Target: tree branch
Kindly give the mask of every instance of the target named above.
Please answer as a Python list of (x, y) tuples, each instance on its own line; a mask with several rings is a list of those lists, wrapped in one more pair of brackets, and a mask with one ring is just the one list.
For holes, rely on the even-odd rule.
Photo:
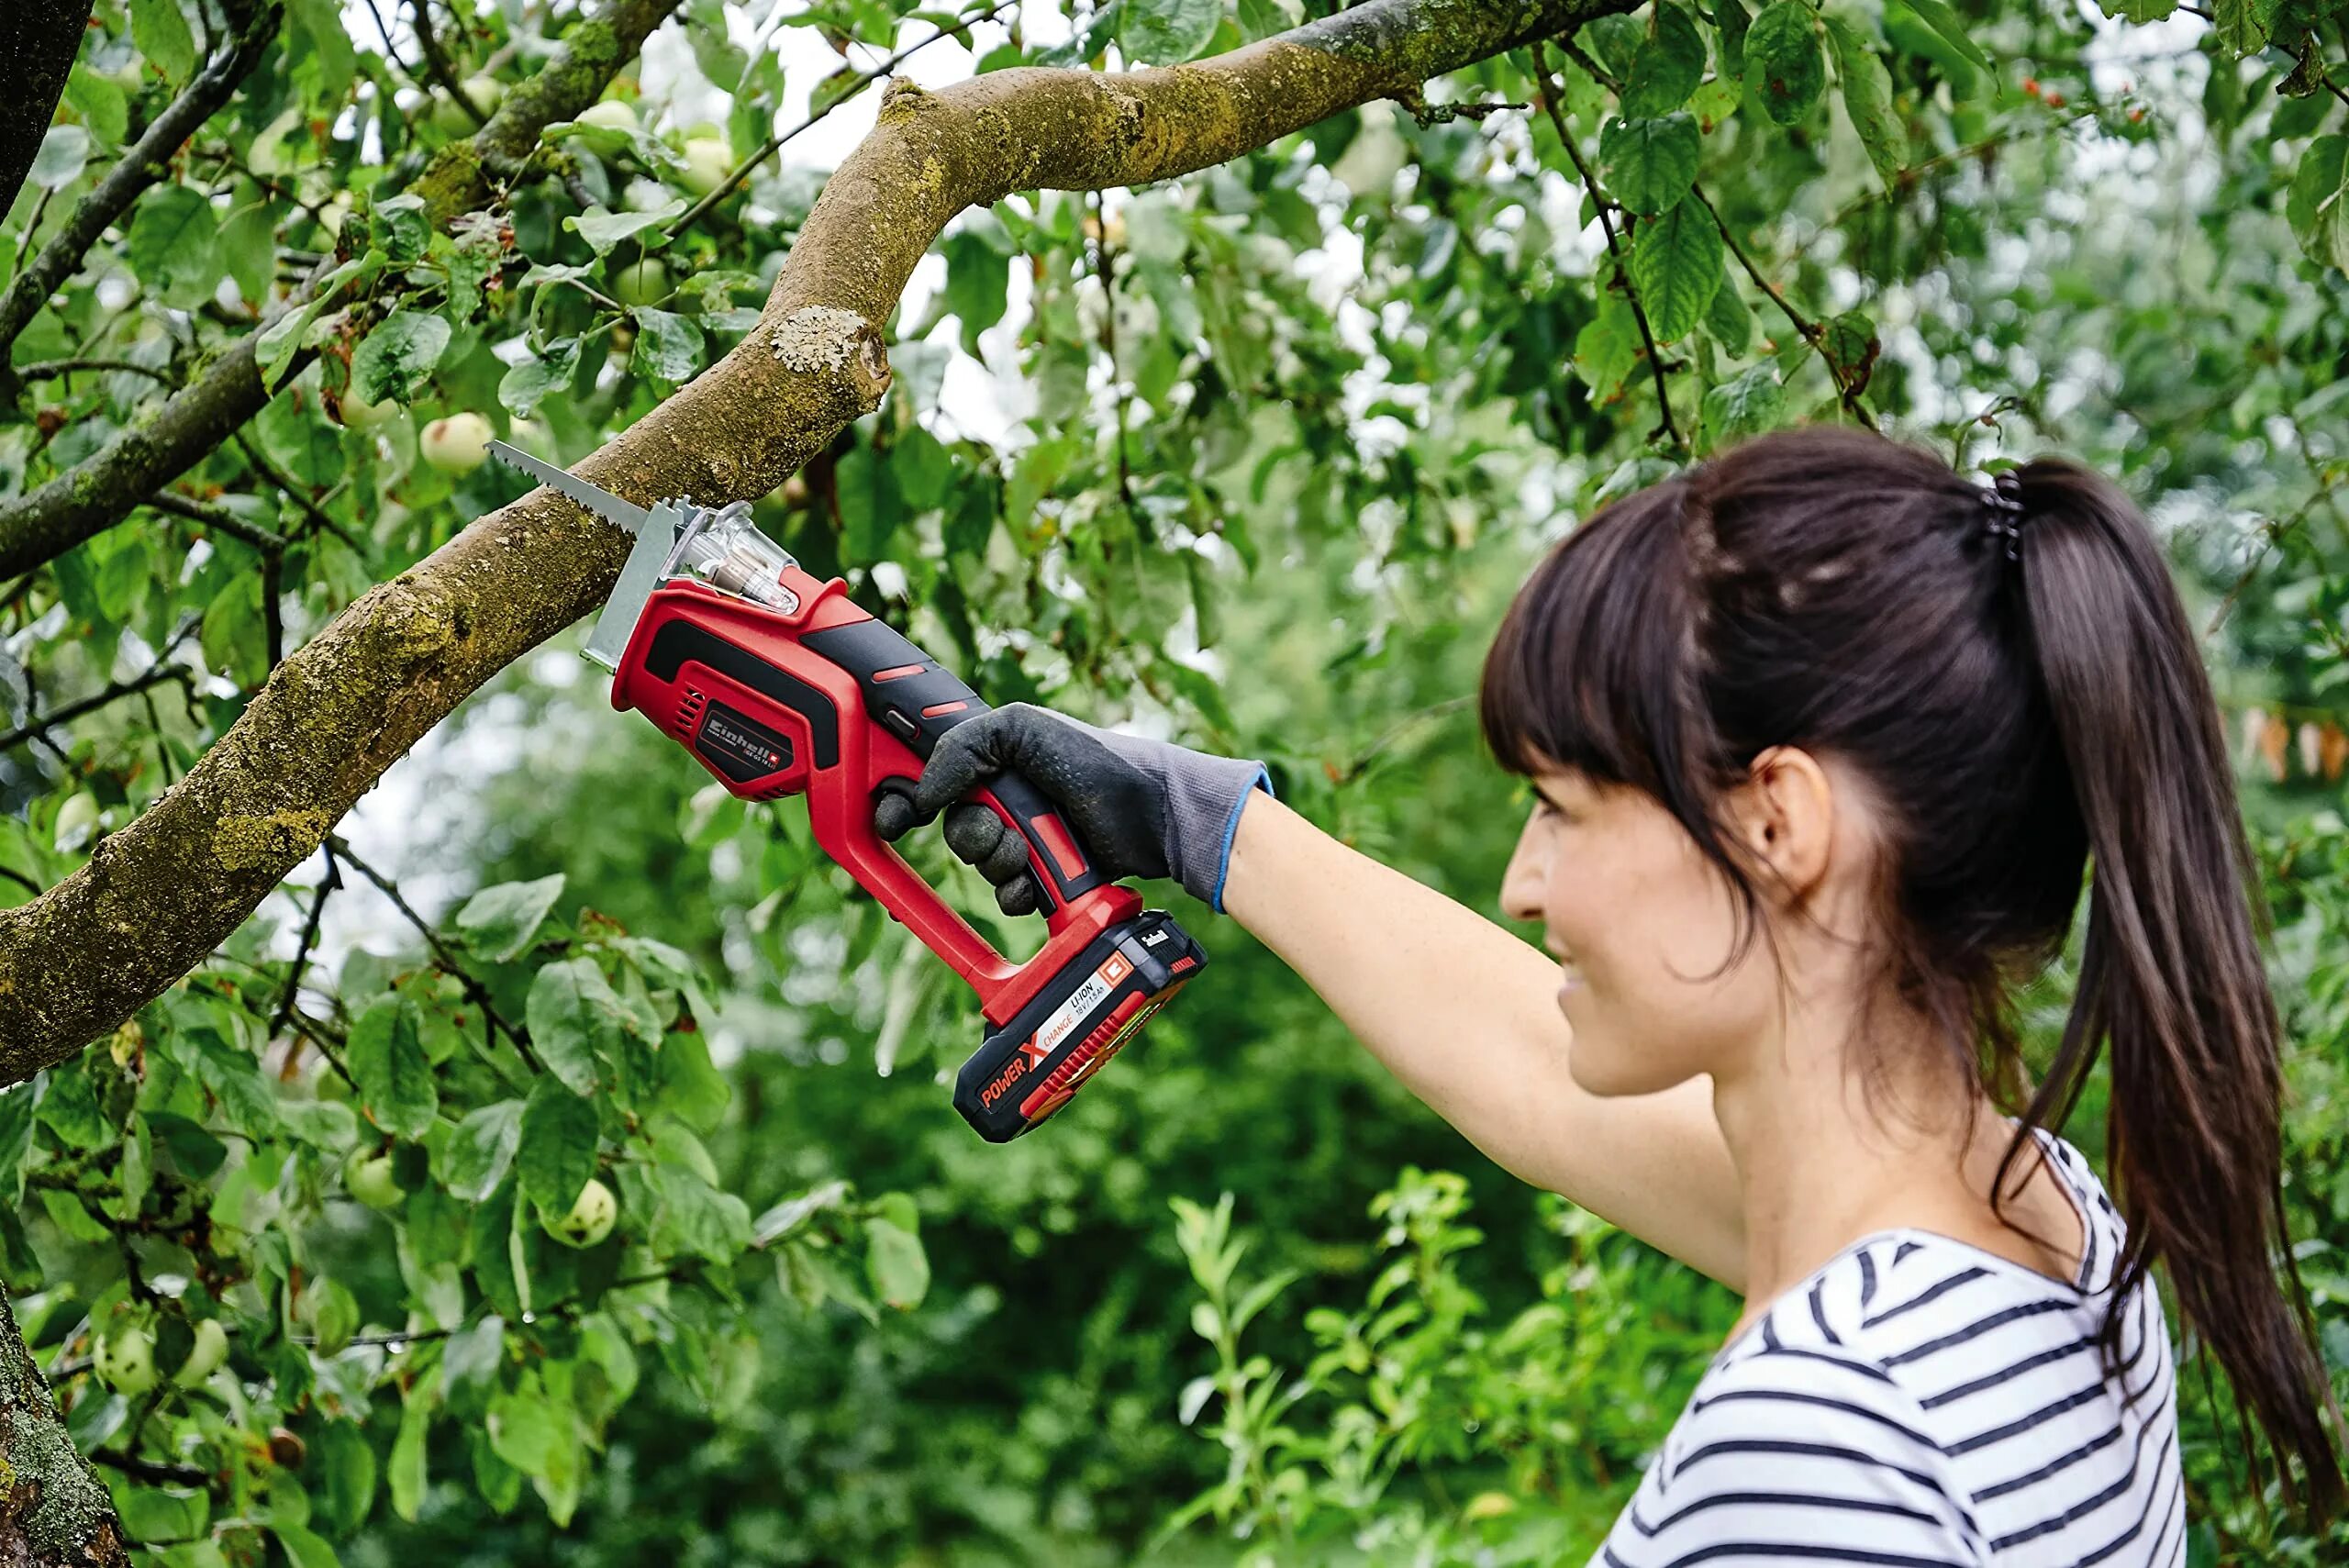
[[(257, 336), (250, 333), (219, 355), (195, 382), (166, 401), (152, 418), (29, 494), (0, 504), (0, 579), (28, 571), (112, 526), (225, 441), (270, 401), (256, 364)], [(584, 111), (649, 34), (682, 0), (614, 0), (599, 17), (574, 24), (561, 53), (540, 72), (510, 92), (482, 132), (442, 147), (415, 183), (436, 225), (488, 203), (496, 194), (492, 172), (518, 171), (544, 125)], [(302, 350), (294, 364), (306, 362), (310, 350)]]
[(31, 719), (24, 726), (0, 735), (0, 755), (50, 729), (103, 707), (124, 697), (144, 692), (170, 681), (188, 682), (192, 679), (189, 670), (168, 662), (168, 656), (197, 622), (192, 620), (167, 643), (148, 670), (127, 681), (117, 683), (97, 693)]
[[(764, 495), (880, 399), (890, 376), (880, 332), (915, 265), (956, 213), (1024, 189), (1081, 190), (1159, 182), (1228, 161), (1336, 113), (1603, 15), (1633, 9), (1633, 0), (1524, 0), (1464, 7), (1448, 0), (1370, 1), (1228, 54), (1176, 68), (1113, 74), (1030, 67), (991, 72), (933, 95), (900, 81), (885, 95), (874, 129), (829, 181), (779, 273), (761, 321), (729, 355), (577, 467), (582, 476), (638, 503), (686, 493), (711, 503)], [(0, 1083), (21, 1081), (111, 1028), (185, 973), (243, 920), (394, 761), (493, 674), (603, 603), (627, 554), (628, 537), (544, 487), (478, 519), (414, 568), (368, 592), (282, 663), (226, 736), (138, 820), (101, 840), (90, 862), (37, 900), (0, 913)], [(511, 94), (473, 147), (494, 139), (516, 104), (565, 74), (551, 68)]]
[(274, 2), (257, 7), (228, 50), (214, 58), (155, 120), (139, 139), (80, 205), (63, 228), (18, 275), (0, 301), (0, 359), (50, 297), (79, 266), (84, 254), (148, 187), (163, 176), (179, 148), (227, 102), (261, 57), (278, 28), (282, 9)]
[(487, 117), (464, 93), (435, 34), (429, 14), (429, 0), (412, 0), (411, 9), (414, 17), (414, 28), (429, 73), (477, 128), (487, 124)]

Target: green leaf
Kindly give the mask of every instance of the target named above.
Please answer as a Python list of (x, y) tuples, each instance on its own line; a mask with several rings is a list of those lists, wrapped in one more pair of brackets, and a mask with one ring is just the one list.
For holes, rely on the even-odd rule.
[(373, 1507), (378, 1476), (376, 1455), (358, 1425), (348, 1420), (327, 1421), (312, 1441), (312, 1460), (320, 1482), (319, 1501), (337, 1533), (348, 1535), (364, 1522)]
[(715, 1190), (694, 1173), (680, 1166), (664, 1164), (654, 1167), (649, 1175), (662, 1205), (651, 1238), (656, 1251), (663, 1255), (692, 1252), (719, 1263), (730, 1262), (750, 1242), (750, 1213), (740, 1197)]
[(919, 1305), (929, 1287), (931, 1271), (918, 1234), (889, 1220), (875, 1218), (867, 1224), (867, 1279), (874, 1294), (887, 1305), (905, 1310)]
[(2243, 59), (2265, 45), (2271, 34), (2268, 23), (2265, 17), (2273, 16), (2273, 6), (2264, 6), (2260, 0), (2212, 0), (2213, 23), (2218, 42), (2231, 59)]
[[(1995, 74), (1990, 61), (1972, 39), (1966, 24), (1944, 0), (1888, 0), (1891, 5), (1904, 6), (1973, 64), (1985, 72)], [(2217, 0), (2222, 27), (2228, 0)], [(2240, 4), (2248, 5), (2250, 0), (2238, 0)]]
[(1854, 394), (1865, 388), (1881, 347), (1872, 319), (1860, 310), (1841, 313), (1827, 323), (1821, 350)]
[(421, 197), (410, 193), (387, 197), (373, 205), (369, 217), (370, 244), (385, 255), (394, 266), (406, 266), (423, 258), (429, 248), (433, 233), (429, 212)]
[(615, 1047), (622, 1011), (620, 1001), (594, 961), (584, 957), (547, 964), (535, 976), (526, 1005), (526, 1019), (535, 1051), (557, 1079), (580, 1095), (594, 1093), (602, 1070), (598, 1055)]
[(1132, 62), (1148, 65), (1174, 65), (1194, 59), (1207, 45), (1224, 14), (1224, 0), (1125, 0), (1118, 34), (1119, 48)]
[(275, 264), (274, 246), (278, 216), (272, 203), (258, 200), (236, 210), (220, 228), (218, 248), (223, 268), (236, 283), (242, 300), (257, 308), (268, 302)]
[(431, 1407), (437, 1400), (440, 1373), (437, 1366), (427, 1371), (408, 1390), (388, 1463), (387, 1479), (394, 1511), (399, 1518), (412, 1523), (417, 1518), (427, 1483), (427, 1451)]
[(217, 259), (217, 227), (209, 201), (198, 189), (167, 183), (150, 193), (135, 211), (122, 253), (132, 271), (155, 292), (175, 306), (193, 306), (209, 298), (221, 272)]
[(473, 895), (454, 917), (453, 927), (471, 950), (495, 962), (509, 962), (527, 950), (564, 887), (566, 877), (559, 873), (538, 880), (503, 884), (485, 888)]
[(506, 1175), (520, 1140), (524, 1102), (506, 1098), (467, 1113), (443, 1144), (439, 1156), (440, 1178), (450, 1193), (473, 1204), (485, 1200)]
[(1708, 306), (1723, 281), (1723, 244), (1713, 218), (1693, 194), (1664, 213), (1640, 224), (1630, 268), (1652, 331), (1659, 343), (1678, 339), (1703, 319)]
[(2178, 0), (2098, 0), (2099, 7), (2109, 17), (2141, 24), (2145, 24), (2163, 20), (2173, 15), (2177, 8)]
[(520, 1118), (518, 1148), (515, 1162), (522, 1194), (556, 1219), (569, 1213), (596, 1168), (599, 1137), (595, 1106), (551, 1079), (542, 1079), (535, 1087)]
[(685, 316), (651, 308), (637, 308), (633, 313), (638, 330), (631, 359), (632, 367), (658, 381), (674, 384), (685, 382), (699, 369), (705, 348), (705, 337), (699, 325)]
[(545, 355), (535, 354), (511, 366), (501, 379), (497, 392), (500, 403), (518, 417), (529, 417), (546, 397), (565, 391), (576, 374), (581, 358), (581, 339), (568, 336), (551, 343)]
[(1765, 361), (1706, 392), (1702, 406), (1704, 423), (1717, 442), (1767, 430), (1777, 423), (1783, 405), (1783, 390), (1774, 363)]
[(2303, 153), (2288, 194), (2286, 211), (2290, 228), (2310, 259), (2321, 264), (2349, 272), (2349, 136), (2335, 134), (2314, 139)]
[(39, 1091), (28, 1081), (0, 1091), (0, 1196), (5, 1196), (11, 1209), (21, 1203), (23, 1162), (31, 1145)]
[(139, 52), (174, 84), (184, 82), (195, 69), (196, 53), (194, 37), (176, 0), (130, 0), (131, 34)]
[(95, 73), (88, 65), (76, 62), (70, 74), (63, 94), (66, 103), (80, 115), (97, 145), (118, 148), (128, 139), (128, 104), (119, 85)]
[(1629, 304), (1618, 291), (1608, 289), (1601, 291), (1598, 315), (1577, 332), (1573, 357), (1575, 372), (1591, 390), (1592, 401), (1603, 406), (1616, 395), (1644, 347)]
[(277, 1097), (263, 1082), (253, 1056), (228, 1041), (212, 1027), (205, 1026), (187, 1030), (182, 1040), (194, 1051), (197, 1074), (220, 1101), (221, 1108), (232, 1129), (250, 1136), (268, 1136), (278, 1131)]
[(1693, 20), (1680, 6), (1660, 0), (1654, 6), (1649, 32), (1636, 52), (1621, 95), (1621, 113), (1626, 119), (1655, 118), (1667, 115), (1682, 106), (1702, 79), (1706, 59), (1705, 46)]
[(93, 141), (87, 129), (80, 125), (61, 124), (51, 127), (44, 136), (27, 175), (34, 184), (50, 191), (61, 190), (82, 176)]
[(69, 1239), (90, 1243), (105, 1243), (113, 1240), (113, 1233), (86, 1209), (82, 1199), (72, 1193), (54, 1188), (42, 1188), (38, 1190), (40, 1201), (51, 1222)]
[(199, 1182), (217, 1172), (227, 1157), (227, 1145), (197, 1123), (184, 1117), (163, 1111), (150, 1111), (143, 1114), (154, 1140), (162, 1147), (179, 1174)]
[(1304, 19), (1301, 0), (1237, 0), (1236, 19), (1244, 41), (1253, 42), (1299, 26)]
[(91, 1152), (113, 1141), (114, 1130), (99, 1106), (95, 1081), (80, 1062), (72, 1062), (51, 1070), (48, 1090), (40, 1101), (37, 1114), (39, 1122), (49, 1127), (67, 1148)]
[(384, 997), (368, 1008), (351, 1027), (345, 1062), (357, 1085), (361, 1099), (377, 1126), (402, 1138), (419, 1139), (431, 1128), (440, 1100), (431, 1067), (419, 1039), (419, 1022), (415, 1004), (401, 998)]
[(1649, 215), (1661, 213), (1675, 206), (1690, 190), (1698, 169), (1702, 139), (1692, 115), (1678, 111), (1661, 118), (1609, 119), (1601, 134), (1600, 155), (1609, 193), (1634, 212)]
[(961, 340), (966, 353), (978, 354), (978, 335), (1002, 319), (1007, 306), (1010, 258), (974, 233), (964, 231), (948, 235), (940, 244), (948, 269), (943, 293), (946, 308), (958, 318), (962, 328)]
[(1745, 81), (1774, 122), (1789, 126), (1801, 120), (1816, 104), (1824, 87), (1824, 64), (1817, 36), (1815, 13), (1804, 0), (1775, 0), (1755, 17), (1744, 39)]
[(487, 1429), (494, 1452), (522, 1473), (534, 1477), (548, 1475), (564, 1444), (561, 1418), (549, 1399), (528, 1392), (503, 1392), (491, 1400), (487, 1414)]
[(1908, 161), (1907, 130), (1892, 106), (1892, 83), (1887, 66), (1858, 26), (1831, 11), (1823, 16), (1838, 57), (1841, 88), (1847, 113), (1887, 192), (1897, 189), (1898, 177)]
[(452, 328), (440, 316), (399, 309), (387, 316), (362, 343), (351, 361), (351, 387), (366, 403), (411, 402), (429, 378), (451, 339)]
[[(600, 206), (591, 207), (586, 214), (564, 217), (563, 228), (581, 236), (599, 257), (607, 255), (621, 243), (664, 225), (686, 210), (686, 202), (681, 198), (673, 198), (648, 211), (631, 210), (615, 213)], [(656, 231), (640, 241), (648, 250), (665, 243), (665, 236)]]

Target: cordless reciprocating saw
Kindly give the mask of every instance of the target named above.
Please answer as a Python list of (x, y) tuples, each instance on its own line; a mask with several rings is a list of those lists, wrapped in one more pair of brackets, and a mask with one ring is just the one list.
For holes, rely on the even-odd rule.
[(1051, 802), (1023, 778), (1006, 772), (970, 796), (1023, 836), (1048, 934), (1042, 949), (1022, 964), (1009, 962), (978, 933), (875, 831), (872, 814), (880, 791), (910, 792), (940, 737), (989, 706), (952, 672), (849, 598), (842, 579), (818, 582), (753, 525), (745, 502), (711, 509), (677, 497), (645, 509), (495, 440), (489, 450), (634, 536), (634, 547), (584, 652), (613, 673), (612, 706), (637, 709), (692, 752), (733, 795), (756, 802), (806, 794), (816, 842), (977, 992), (988, 1033), (958, 1073), (953, 1105), (985, 1140), (1007, 1142), (1052, 1116), (1207, 961), (1201, 947), (1164, 911), (1145, 910), (1137, 893), (1108, 879)]

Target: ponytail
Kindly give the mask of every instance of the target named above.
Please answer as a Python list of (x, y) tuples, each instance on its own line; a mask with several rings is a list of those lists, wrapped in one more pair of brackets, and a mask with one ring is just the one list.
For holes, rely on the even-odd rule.
[(2279, 1026), (2256, 942), (2257, 873), (2243, 830), (2216, 704), (2181, 602), (2146, 522), (2110, 483), (2068, 461), (2042, 459), (2016, 471), (2022, 510), (2016, 541), (2026, 632), (2087, 835), (2091, 868), (2088, 914), (2076, 991), (2057, 1056), (2001, 1166), (1996, 1193), (2034, 1129), (2066, 1118), (2106, 1039), (2113, 1042), (2108, 1154), (2128, 1238), (2102, 1339), (2109, 1364), (2119, 1357), (2122, 1299), (2156, 1261), (2164, 1263), (2183, 1318), (2228, 1373), (2238, 1403), (2272, 1446), (2287, 1499), (2299, 1499), (2295, 1459), (2313, 1513), (2328, 1517), (2343, 1502), (2343, 1474), (2326, 1415), (2339, 1421), (2286, 1229), (2280, 1178)]

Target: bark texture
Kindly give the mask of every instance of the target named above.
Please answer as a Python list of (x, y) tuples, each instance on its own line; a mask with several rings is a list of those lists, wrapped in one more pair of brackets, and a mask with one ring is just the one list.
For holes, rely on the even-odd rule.
[(23, 1340), (5, 1288), (0, 1288), (0, 1568), (123, 1568), (129, 1561), (111, 1496), (72, 1446), (57, 1416), (53, 1396)]
[(5, 216), (13, 205), (50, 126), (55, 107), (80, 48), (93, 6), (92, 0), (9, 0), (0, 7), (0, 60), (6, 60), (19, 75), (19, 91), (0, 99), (0, 216)]
[[(1085, 189), (1159, 181), (1223, 161), (1332, 114), (1609, 12), (1632, 10), (1637, 0), (1373, 0), (1353, 9), (1207, 61), (1111, 76), (1080, 70), (1017, 69), (993, 72), (935, 94), (899, 83), (887, 93), (875, 129), (829, 180), (775, 283), (761, 323), (733, 352), (576, 469), (584, 477), (641, 504), (686, 492), (709, 504), (766, 494), (878, 400), (889, 376), (879, 334), (913, 266), (954, 213), (1023, 188)], [(626, 554), (627, 537), (543, 488), (479, 520), (408, 573), (371, 591), (284, 662), (222, 741), (141, 818), (101, 842), (89, 865), (28, 905), (0, 914), (0, 1083), (20, 1081), (106, 1031), (185, 973), (241, 921), (395, 760), (490, 676), (604, 601)], [(470, 147), (495, 147), (505, 106)]]

